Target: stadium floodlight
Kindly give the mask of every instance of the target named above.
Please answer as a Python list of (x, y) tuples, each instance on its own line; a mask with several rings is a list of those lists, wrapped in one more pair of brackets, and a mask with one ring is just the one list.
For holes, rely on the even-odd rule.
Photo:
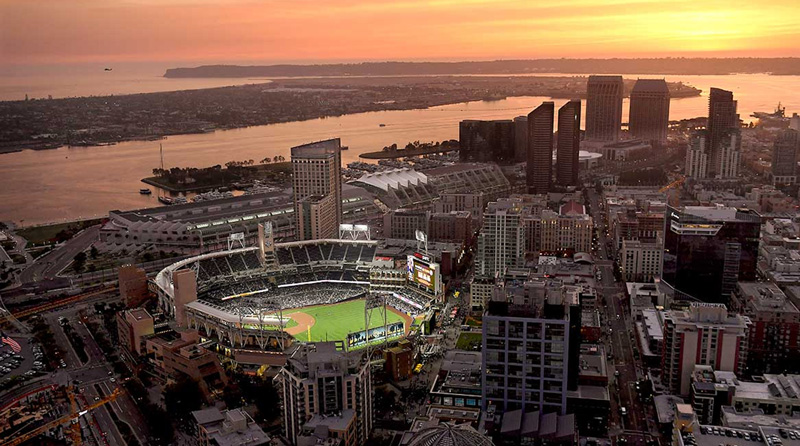
[(339, 238), (345, 240), (370, 240), (370, 230), (368, 225), (360, 224), (340, 224), (339, 231)]
[(229, 234), (228, 241), (228, 250), (231, 250), (237, 243), (241, 248), (245, 248), (245, 234), (241, 232), (236, 233)]

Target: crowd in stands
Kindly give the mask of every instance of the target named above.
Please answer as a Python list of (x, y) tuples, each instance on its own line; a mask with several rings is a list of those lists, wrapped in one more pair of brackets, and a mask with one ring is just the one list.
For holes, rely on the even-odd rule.
[(263, 308), (266, 301), (276, 304), (282, 309), (289, 309), (306, 307), (316, 305), (333, 304), (365, 296), (368, 291), (368, 286), (350, 284), (328, 283), (318, 283), (294, 287), (282, 288), (273, 287), (264, 292), (257, 295), (245, 296), (224, 301), (216, 301), (217, 305), (224, 309), (241, 311), (245, 314), (255, 314), (259, 308)]
[(278, 261), (281, 265), (290, 265), (294, 264), (299, 265), (325, 261), (354, 263), (358, 262), (367, 263), (372, 261), (375, 255), (376, 247), (372, 245), (327, 243), (321, 243), (298, 246), (284, 247), (276, 249), (276, 254)]
[(387, 303), (391, 306), (413, 317), (424, 312), (430, 300), (430, 299), (412, 290), (406, 289), (398, 289), (387, 295)]
[(256, 250), (246, 252), (209, 258), (198, 261), (198, 282), (207, 282), (219, 277), (226, 277), (244, 273), (262, 267)]

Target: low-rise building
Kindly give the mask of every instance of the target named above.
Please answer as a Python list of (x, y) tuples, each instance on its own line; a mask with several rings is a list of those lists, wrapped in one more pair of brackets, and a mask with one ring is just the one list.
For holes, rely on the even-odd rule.
[(221, 411), (215, 407), (192, 412), (193, 417), (196, 424), (197, 438), (199, 446), (255, 446), (266, 445), (270, 443), (270, 439), (256, 423), (248, 413), (241, 409), (234, 409)]
[(152, 316), (143, 308), (137, 308), (133, 309), (120, 311), (116, 316), (118, 335), (120, 346), (129, 359), (135, 359), (142, 355), (145, 351), (145, 339), (154, 334), (154, 321)]

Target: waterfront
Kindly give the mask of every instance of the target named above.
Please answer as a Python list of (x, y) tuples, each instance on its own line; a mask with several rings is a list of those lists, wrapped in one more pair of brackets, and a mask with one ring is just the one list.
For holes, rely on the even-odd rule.
[[(174, 136), (163, 140), (165, 166), (200, 167), (247, 159), (260, 160), (267, 156), (283, 155), (288, 159), (291, 145), (338, 136), (351, 149), (343, 153), (343, 164), (357, 160), (360, 153), (377, 150), (393, 143), (404, 145), (410, 141), (438, 141), (458, 138), (458, 122), (463, 119), (500, 119), (525, 114), (549, 97), (517, 97), (491, 102), (480, 101), (414, 110), (374, 112), (200, 134)], [(153, 169), (159, 165), (159, 141), (133, 141), (105, 147), (78, 147), (39, 151), (24, 151), (0, 156), (0, 221), (9, 220), (28, 225), (107, 215), (109, 209), (129, 209), (159, 205), (155, 195), (143, 196), (137, 192), (142, 187), (141, 178), (151, 175)], [(703, 96), (672, 100), (670, 116), (673, 120), (707, 115), (707, 91), (712, 86), (731, 89), (739, 103), (739, 113), (746, 122), (753, 111), (772, 111), (780, 100), (789, 112), (800, 112), (800, 76), (774, 76), (756, 74), (725, 76), (666, 76), (667, 81), (682, 81), (703, 90)], [(625, 100), (623, 120), (627, 121), (628, 101)], [(636, 78), (636, 74), (625, 74), (625, 78)], [(558, 107), (566, 100), (554, 100)]]

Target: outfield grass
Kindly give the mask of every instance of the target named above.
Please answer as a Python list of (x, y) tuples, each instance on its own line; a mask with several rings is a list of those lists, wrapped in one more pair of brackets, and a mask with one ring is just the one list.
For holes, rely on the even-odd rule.
[[(308, 307), (302, 309), (285, 311), (284, 316), (299, 312), (305, 313), (313, 317), (317, 321), (311, 329), (311, 342), (325, 341), (346, 340), (347, 334), (353, 332), (364, 330), (364, 317), (365, 303), (364, 299), (360, 299), (327, 306)], [(372, 312), (371, 329), (383, 325), (382, 316), (378, 322), (379, 314), (374, 308)], [(403, 321), (401, 317), (393, 312), (387, 310), (387, 324)], [(300, 341), (309, 342), (307, 331), (294, 336)]]

